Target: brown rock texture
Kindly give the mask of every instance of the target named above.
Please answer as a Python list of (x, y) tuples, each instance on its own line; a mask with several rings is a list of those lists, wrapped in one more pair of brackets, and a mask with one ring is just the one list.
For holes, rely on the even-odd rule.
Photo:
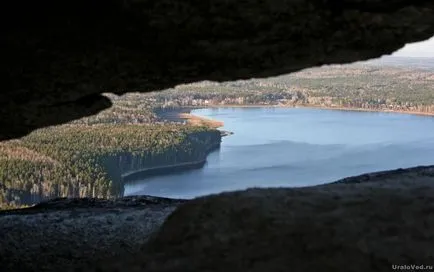
[(254, 272), (275, 271), (393, 271), (393, 265), (416, 265), (429, 270), (434, 268), (434, 251), (432, 245), (434, 241), (434, 174), (433, 167), (421, 167), (409, 169), (375, 173), (344, 179), (333, 184), (293, 189), (286, 188), (258, 189), (227, 193), (195, 199), (181, 206), (169, 217), (155, 237), (141, 249), (140, 253), (118, 260), (101, 264), (104, 269), (96, 271), (138, 271), (167, 272), (183, 271), (188, 272), (211, 271), (249, 271)]
[(65, 122), (95, 113), (112, 105), (108, 98), (99, 95), (103, 92), (124, 93), (134, 91), (145, 92), (164, 89), (178, 84), (206, 80), (224, 81), (249, 78), (274, 76), (328, 63), (343, 63), (372, 58), (391, 53), (407, 43), (426, 39), (434, 34), (434, 2), (429, 0), (252, 0), (213, 0), (209, 1), (193, 0), (88, 0), (42, 1), (18, 0), (4, 3), (0, 12), (2, 22), (1, 57), (0, 65), (3, 77), (0, 99), (0, 140), (23, 136), (36, 128)]
[(0, 212), (0, 267), (2, 272), (27, 271), (63, 271), (79, 264), (93, 263), (106, 258), (118, 258), (124, 254), (137, 251), (161, 225), (165, 219), (184, 200), (179, 200), (141, 196), (113, 200), (91, 199), (58, 199), (39, 204), (31, 208)]
[(0, 261), (4, 271), (145, 271), (149, 272), (174, 271), (198, 272), (207, 271), (293, 271), (297, 272), (308, 271), (393, 271), (392, 265), (415, 265), (434, 266), (434, 167), (418, 167), (368, 174), (347, 178), (332, 184), (302, 188), (252, 189), (198, 198), (187, 202), (183, 201), (148, 197), (131, 197), (118, 200), (56, 200), (28, 209), (0, 213)]

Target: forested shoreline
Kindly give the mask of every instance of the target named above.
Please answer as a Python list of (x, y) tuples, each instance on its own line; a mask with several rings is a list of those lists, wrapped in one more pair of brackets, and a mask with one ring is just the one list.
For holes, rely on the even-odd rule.
[(111, 198), (123, 196), (123, 184), (122, 175), (129, 171), (141, 171), (139, 169), (201, 160), (205, 160), (209, 151), (220, 144), (221, 136), (219, 131), (197, 126), (183, 126), (172, 124), (130, 125), (101, 125), (86, 127), (74, 125), (39, 130), (19, 140), (0, 143), (0, 177), (2, 186), (0, 190), (0, 202), (4, 207), (20, 205), (30, 205), (48, 199), (59, 197), (82, 197)]
[(113, 102), (113, 107), (93, 116), (80, 119), (64, 125), (38, 130), (18, 140), (0, 142), (0, 207), (6, 208), (18, 205), (30, 205), (46, 199), (61, 197), (87, 197), (110, 198), (123, 196), (122, 174), (129, 172), (140, 173), (141, 169), (147, 169), (189, 162), (203, 162), (210, 149), (220, 145), (221, 132), (215, 129), (221, 122), (188, 122), (179, 115), (195, 108), (238, 106), (309, 107), (332, 109), (388, 111), (434, 115), (434, 71), (365, 65), (347, 65), (315, 68), (275, 78), (243, 80), (232, 82), (202, 82), (182, 85), (164, 91), (151, 93), (131, 93), (121, 96), (106, 94)]
[(399, 67), (384, 67), (356, 64), (358, 65), (338, 65), (309, 69), (288, 75), (267, 79), (257, 79), (218, 83), (214, 82), (204, 82), (181, 85), (167, 91), (154, 93), (151, 98), (155, 103), (167, 108), (188, 107), (264, 106), (295, 107), (312, 107), (328, 109), (346, 109), (397, 112), (434, 115), (434, 71), (403, 68)]

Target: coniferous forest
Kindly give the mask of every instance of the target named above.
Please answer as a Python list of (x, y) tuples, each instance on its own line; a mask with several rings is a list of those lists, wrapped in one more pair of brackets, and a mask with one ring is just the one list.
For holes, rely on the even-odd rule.
[(168, 124), (135, 125), (131, 124), (111, 125), (102, 124), (90, 126), (76, 125), (70, 125), (39, 130), (21, 139), (0, 143), (0, 150), (0, 201), (4, 206), (25, 204), (29, 205), (45, 199), (60, 197), (89, 197), (108, 198), (122, 196), (123, 192), (122, 174), (167, 164), (205, 160), (208, 150), (220, 144), (220, 132), (203, 127)]
[(395, 67), (380, 67), (373, 65), (343, 65), (310, 69), (289, 75), (266, 79), (256, 79), (222, 83), (206, 82), (182, 85), (162, 92), (146, 93), (133, 93), (121, 96), (106, 94), (112, 99), (114, 106), (95, 115), (74, 121), (68, 124), (38, 130), (22, 138), (8, 141), (0, 142), (0, 208), (8, 208), (35, 204), (43, 200), (59, 197), (87, 197), (110, 198), (122, 196), (124, 177), (129, 174), (167, 165), (172, 165), (205, 161), (208, 152), (220, 145), (221, 133), (214, 128), (165, 119), (161, 112), (182, 108), (258, 105), (269, 106), (308, 106), (330, 108), (352, 108), (372, 110), (434, 114), (434, 69), (423, 70)]

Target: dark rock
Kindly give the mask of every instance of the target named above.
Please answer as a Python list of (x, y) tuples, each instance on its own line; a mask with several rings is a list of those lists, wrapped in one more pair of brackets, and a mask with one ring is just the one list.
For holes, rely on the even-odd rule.
[(365, 181), (364, 176), (349, 178), (346, 183), (341, 182), (307, 188), (289, 189), (280, 188), (270, 189), (251, 189), (243, 191), (227, 193), (195, 199), (181, 206), (169, 216), (156, 236), (137, 253), (121, 259), (101, 263), (87, 268), (91, 271), (135, 271), (161, 272), (184, 271), (188, 272), (211, 271), (248, 271), (252, 272), (273, 271), (391, 271), (393, 265), (434, 265), (434, 252), (431, 247), (434, 240), (434, 214), (429, 213), (434, 204), (434, 177), (420, 175), (424, 169), (413, 168), (409, 169), (381, 173), (371, 175), (370, 181)]
[(391, 53), (407, 43), (426, 39), (434, 34), (434, 2), (429, 0), (339, 0), (265, 0), (228, 1), (172, 0), (89, 0), (42, 1), (19, 0), (5, 2), (0, 12), (2, 20), (2, 90), (0, 94), (0, 140), (22, 136), (37, 128), (65, 122), (95, 113), (111, 105), (110, 101), (99, 94), (106, 92), (121, 94), (131, 91), (145, 92), (164, 89), (178, 84), (204, 80), (222, 81), (279, 75), (314, 66), (331, 63), (343, 63), (372, 58)]
[(166, 217), (180, 204), (185, 201), (145, 196), (138, 196), (112, 200), (84, 199), (59, 199), (40, 204), (34, 207), (15, 211), (4, 211), (0, 213), (0, 271), (67, 271), (69, 268), (107, 258), (112, 258), (124, 254), (137, 251), (161, 225)]
[[(38, 212), (0, 214), (0, 259), (4, 271), (148, 271), (184, 271), (188, 272), (211, 271), (333, 271), (391, 271), (393, 264), (406, 265), (433, 265), (434, 221), (434, 177), (430, 174), (434, 167), (418, 167), (394, 171), (387, 171), (370, 174), (370, 180), (361, 182), (361, 175), (331, 184), (304, 188), (252, 189), (203, 197), (188, 201), (169, 200), (150, 197), (132, 197), (112, 201), (92, 200), (76, 201), (58, 200)], [(144, 205), (132, 206), (125, 203), (138, 201)]]
[(174, 199), (159, 197), (148, 196), (144, 195), (145, 196), (132, 196), (115, 199), (104, 199), (82, 198), (58, 198), (39, 203), (31, 207), (27, 208), (11, 210), (0, 210), (0, 216), (5, 215), (18, 215), (42, 213), (49, 211), (69, 211), (76, 214), (77, 211), (90, 209), (102, 209), (105, 211), (115, 212), (120, 209), (129, 208), (137, 208), (139, 209), (147, 206), (172, 205), (178, 205), (187, 201), (186, 200), (178, 199)]

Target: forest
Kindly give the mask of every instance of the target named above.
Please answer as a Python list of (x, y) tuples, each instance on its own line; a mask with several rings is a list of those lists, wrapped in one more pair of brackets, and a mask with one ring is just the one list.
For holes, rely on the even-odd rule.
[(413, 112), (426, 113), (434, 113), (434, 71), (399, 67), (381, 67), (373, 65), (353, 64), (355, 65), (335, 65), (309, 69), (288, 75), (266, 79), (254, 79), (241, 81), (217, 83), (213, 82), (203, 82), (178, 86), (164, 92), (155, 93), (152, 98), (165, 107), (192, 107), (236, 105), (298, 106), (309, 106), (329, 108), (343, 108)]
[(143, 93), (131, 93), (120, 96), (106, 94), (113, 102), (113, 107), (93, 116), (80, 119), (67, 124), (38, 130), (20, 139), (0, 142), (0, 209), (34, 204), (47, 199), (59, 197), (87, 197), (110, 198), (123, 196), (123, 174), (154, 167), (186, 162), (205, 160), (209, 150), (221, 144), (221, 132), (211, 127), (186, 124), (182, 122), (170, 121), (160, 115), (161, 109), (168, 110), (185, 107), (190, 108), (221, 106), (261, 105), (266, 106), (311, 106), (329, 108), (353, 108), (385, 111), (384, 110), (434, 114), (434, 71), (395, 67), (382, 67), (373, 65), (355, 64), (353, 65), (335, 65), (309, 69), (288, 75), (266, 79), (256, 79), (217, 83), (208, 81), (182, 85), (161, 92)]
[(209, 149), (220, 144), (220, 132), (205, 127), (193, 126), (183, 126), (175, 124), (149, 124), (145, 125), (123, 124), (103, 124), (88, 126), (71, 124), (58, 127), (42, 129), (18, 140), (9, 141), (0, 143), (0, 202), (4, 207), (20, 205), (30, 205), (46, 199), (58, 197), (88, 197), (107, 198), (123, 196), (123, 185), (121, 176), (124, 172), (173, 163), (204, 160)]

